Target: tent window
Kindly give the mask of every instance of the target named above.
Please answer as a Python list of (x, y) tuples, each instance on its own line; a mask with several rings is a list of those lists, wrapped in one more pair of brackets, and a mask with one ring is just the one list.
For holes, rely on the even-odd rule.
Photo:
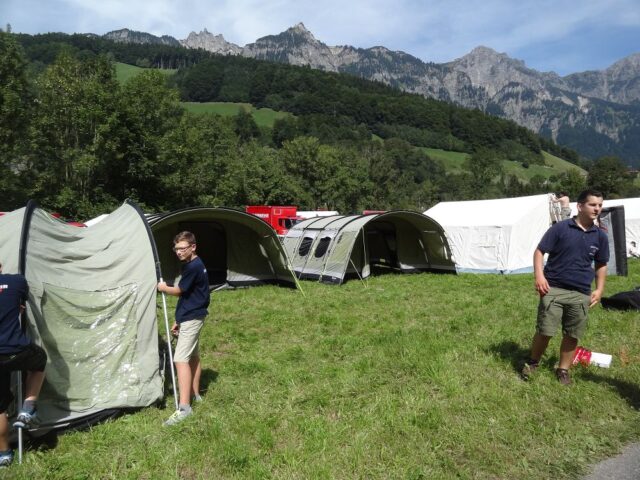
[(303, 257), (308, 255), (310, 249), (313, 242), (313, 238), (309, 237), (304, 237), (301, 243), (298, 251), (299, 255)]
[(316, 258), (320, 258), (324, 256), (326, 252), (331, 241), (331, 237), (324, 237), (320, 239), (315, 251), (315, 256)]

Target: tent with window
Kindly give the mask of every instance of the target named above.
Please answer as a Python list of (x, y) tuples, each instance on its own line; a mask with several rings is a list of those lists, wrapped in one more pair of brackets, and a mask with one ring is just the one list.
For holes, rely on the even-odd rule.
[(298, 278), (318, 280), (325, 283), (340, 284), (350, 277), (366, 278), (376, 269), (404, 272), (455, 272), (448, 245), (442, 229), (436, 221), (420, 213), (407, 211), (389, 211), (381, 214), (319, 217), (306, 220), (295, 225), (284, 238), (283, 244)]
[(153, 242), (144, 217), (134, 204), (126, 203), (92, 228), (81, 228), (67, 224), (29, 202), (27, 207), (0, 216), (0, 255), (4, 273), (23, 273), (27, 279), (30, 288), (27, 308), (24, 316), (27, 333), (34, 342), (44, 347), (48, 355), (45, 380), (39, 400), (40, 431), (79, 425), (112, 415), (126, 408), (134, 408), (152, 405), (163, 398), (163, 380), (160, 367), (156, 313), (156, 289), (158, 274)]
[(551, 224), (550, 205), (549, 194), (514, 198), (447, 202), (439, 203), (423, 213), (439, 223), (444, 229), (458, 272), (514, 274), (533, 271), (533, 253), (543, 235)]
[(290, 268), (286, 254), (273, 228), (260, 218), (242, 211), (221, 207), (212, 208), (202, 207), (194, 207), (149, 217), (149, 222), (158, 250), (164, 278), (169, 284), (179, 281), (180, 264), (172, 249), (174, 235), (187, 229), (195, 234), (197, 243), (197, 252), (207, 267), (211, 287), (229, 286), (234, 287), (267, 284), (274, 284), (292, 287), (296, 287), (296, 280)]

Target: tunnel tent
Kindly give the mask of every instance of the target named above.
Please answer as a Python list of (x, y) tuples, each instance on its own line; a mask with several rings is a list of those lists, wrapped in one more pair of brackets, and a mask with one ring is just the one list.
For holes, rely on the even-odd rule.
[(134, 204), (127, 202), (93, 228), (80, 228), (66, 224), (29, 202), (28, 206), (0, 217), (0, 253), (4, 273), (24, 273), (30, 288), (25, 318), (27, 331), (31, 339), (46, 350), (48, 358), (44, 384), (39, 399), (40, 426), (33, 435), (53, 429), (84, 425), (127, 409), (150, 406), (163, 398), (163, 380), (160, 369), (156, 312), (157, 263), (154, 254), (154, 244), (143, 216)]
[(283, 241), (284, 247), (291, 261), (294, 271), (299, 278), (317, 280), (326, 283), (341, 284), (348, 278), (358, 277), (365, 278), (371, 275), (373, 269), (393, 270), (405, 273), (427, 271), (456, 272), (442, 228), (433, 220), (417, 212), (403, 211), (389, 211), (381, 214), (319, 217), (302, 221), (289, 230)]
[(296, 280), (291, 269), (285, 252), (273, 228), (260, 218), (242, 211), (224, 207), (193, 207), (162, 214), (149, 216), (148, 221), (158, 249), (164, 279), (169, 283), (178, 283), (180, 273), (180, 263), (171, 249), (173, 245), (173, 238), (178, 233), (185, 230), (191, 231), (196, 236), (197, 252), (207, 267), (211, 288), (237, 287), (267, 284), (296, 287)]

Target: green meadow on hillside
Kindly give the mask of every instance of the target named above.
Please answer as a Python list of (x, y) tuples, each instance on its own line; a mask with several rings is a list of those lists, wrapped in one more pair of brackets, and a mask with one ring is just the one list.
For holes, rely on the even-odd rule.
[[(514, 175), (520, 179), (526, 181), (537, 175), (545, 178), (562, 173), (571, 169), (577, 169), (582, 175), (586, 176), (587, 172), (579, 167), (551, 154), (547, 152), (543, 152), (545, 165), (530, 165), (526, 169), (519, 163), (506, 160), (502, 160), (502, 166), (505, 174), (510, 175)], [(463, 171), (465, 162), (470, 154), (459, 152), (454, 152), (437, 149), (427, 148), (421, 148), (429, 157), (441, 161), (448, 171), (459, 173)]]
[[(116, 73), (116, 77), (119, 82), (123, 83), (145, 70), (145, 69), (137, 66), (116, 62), (115, 65)], [(176, 72), (176, 70), (168, 69), (156, 69), (165, 75), (170, 75)]]
[(190, 112), (199, 114), (206, 113), (210, 113), (225, 116), (233, 116), (237, 115), (240, 109), (251, 112), (256, 124), (261, 127), (272, 127), (275, 120), (291, 116), (291, 114), (286, 112), (278, 112), (268, 108), (263, 108), (257, 109), (248, 103), (214, 102), (197, 103), (193, 102), (181, 102), (184, 107)]
[[(636, 313), (608, 312), (598, 306), (592, 310), (589, 329), (581, 344), (595, 351), (613, 354), (612, 368), (573, 367), (574, 385), (562, 388), (553, 374), (560, 339), (554, 338), (537, 376), (527, 384), (517, 374), (532, 337), (537, 300), (531, 275), (388, 275), (371, 278), (365, 284), (355, 279), (340, 287), (302, 281), (303, 292), (270, 286), (214, 292), (201, 343), (204, 402), (195, 406), (195, 416), (170, 429), (161, 424), (172, 413), (174, 402), (170, 394), (164, 406), (146, 408), (82, 431), (65, 434), (25, 454), (24, 464), (4, 471), (5, 478), (90, 479), (271, 479), (313, 478), (318, 479), (580, 479), (593, 463), (619, 452), (626, 443), (640, 440), (640, 328)], [(635, 287), (640, 270), (640, 261), (631, 261), (629, 277), (608, 277), (607, 295)]]

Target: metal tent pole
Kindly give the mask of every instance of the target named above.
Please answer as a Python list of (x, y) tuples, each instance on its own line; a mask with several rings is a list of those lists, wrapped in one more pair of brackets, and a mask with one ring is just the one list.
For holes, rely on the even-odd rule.
[[(164, 315), (167, 338), (167, 344), (169, 355), (170, 367), (172, 382), (176, 411), (179, 407), (179, 403), (176, 385), (176, 381), (174, 369), (173, 355), (172, 351), (171, 338), (171, 333), (169, 325), (167, 308), (166, 297), (164, 292), (161, 293), (162, 298), (163, 310)], [(164, 281), (160, 275), (160, 282)]]

